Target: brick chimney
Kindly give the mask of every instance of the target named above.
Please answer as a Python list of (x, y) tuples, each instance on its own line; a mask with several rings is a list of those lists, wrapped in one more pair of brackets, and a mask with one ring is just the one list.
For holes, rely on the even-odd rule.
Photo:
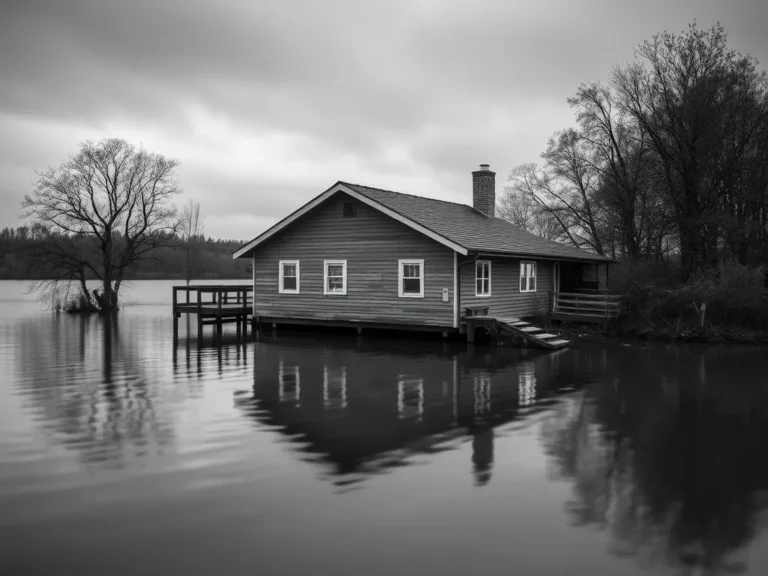
[(489, 164), (481, 164), (479, 170), (473, 172), (473, 207), (486, 215), (490, 217), (495, 217), (495, 172), (490, 171)]

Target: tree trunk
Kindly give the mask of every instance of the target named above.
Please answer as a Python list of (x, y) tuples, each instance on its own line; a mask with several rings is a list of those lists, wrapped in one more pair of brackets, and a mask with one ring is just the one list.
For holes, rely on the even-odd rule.
[(107, 231), (106, 238), (102, 251), (103, 259), (103, 274), (102, 281), (103, 291), (100, 297), (99, 307), (102, 313), (110, 313), (118, 310), (118, 296), (113, 287), (113, 281), (114, 269), (112, 259), (112, 242), (111, 231)]

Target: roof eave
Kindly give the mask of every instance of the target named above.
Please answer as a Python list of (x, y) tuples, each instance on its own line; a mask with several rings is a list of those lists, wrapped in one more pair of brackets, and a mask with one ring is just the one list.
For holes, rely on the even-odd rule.
[(471, 255), (504, 257), (519, 258), (526, 258), (546, 260), (572, 261), (575, 262), (595, 262), (615, 264), (618, 260), (603, 256), (598, 255), (582, 257), (577, 256), (573, 257), (554, 255), (543, 255), (517, 251), (498, 251), (477, 249), (479, 250), (470, 250)]

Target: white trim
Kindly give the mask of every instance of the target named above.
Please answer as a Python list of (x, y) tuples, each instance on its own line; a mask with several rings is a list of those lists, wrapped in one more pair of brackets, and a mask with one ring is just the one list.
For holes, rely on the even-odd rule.
[[(400, 259), (398, 262), (398, 295), (402, 298), (424, 298), (425, 271), (424, 259)], [(403, 289), (404, 271), (404, 265), (418, 265), (420, 273), (420, 289), (419, 293), (405, 293)]]
[(453, 255), (453, 266), (454, 270), (453, 283), (453, 310), (454, 312), (453, 325), (454, 329), (459, 327), (459, 303), (458, 280), (458, 255), (454, 250)]
[(467, 248), (394, 211), (341, 183), (337, 183), (328, 190), (316, 197), (233, 253), (233, 260), (244, 256), (254, 248), (335, 194), (341, 192), (346, 194), (394, 219), (463, 255), (469, 254)]
[[(538, 283), (538, 279), (537, 262), (528, 260), (520, 260), (520, 274), (518, 280), (518, 284), (519, 292), (524, 293), (533, 293), (537, 291)], [(519, 281), (523, 276), (523, 272), (525, 264), (532, 264), (533, 268), (534, 288), (532, 289), (527, 289), (529, 282), (526, 282), (526, 288), (524, 291), (522, 288)]]
[[(323, 289), (324, 295), (343, 296), (347, 294), (347, 260), (324, 260), (323, 271), (324, 284)], [(342, 291), (336, 291), (332, 292), (328, 291), (328, 267), (331, 265), (338, 266), (342, 266), (343, 278), (343, 284)]]
[[(278, 292), (281, 294), (300, 294), (300, 260), (279, 260), (279, 277)], [(296, 289), (284, 289), (284, 266), (289, 266), (293, 265), (296, 269)]]
[[(491, 297), (492, 291), (492, 264), (490, 260), (475, 260), (475, 297), (482, 298), (487, 298)], [(488, 293), (479, 293), (477, 288), (478, 280), (478, 265), (487, 265), (488, 269)]]

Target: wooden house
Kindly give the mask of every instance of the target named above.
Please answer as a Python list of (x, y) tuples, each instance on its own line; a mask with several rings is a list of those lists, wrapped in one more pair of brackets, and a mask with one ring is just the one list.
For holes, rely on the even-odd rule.
[[(519, 319), (553, 313), (584, 313), (584, 309), (563, 309), (563, 293), (605, 289), (609, 258), (541, 238), (495, 216), (495, 173), (485, 164), (473, 173), (473, 206), (341, 182), (335, 184), (236, 251), (232, 257), (253, 259), (253, 318), (255, 323), (319, 324), (385, 328), (451, 331), (461, 330), (464, 317), (480, 308), (491, 317)], [(602, 302), (594, 308), (602, 315)]]

